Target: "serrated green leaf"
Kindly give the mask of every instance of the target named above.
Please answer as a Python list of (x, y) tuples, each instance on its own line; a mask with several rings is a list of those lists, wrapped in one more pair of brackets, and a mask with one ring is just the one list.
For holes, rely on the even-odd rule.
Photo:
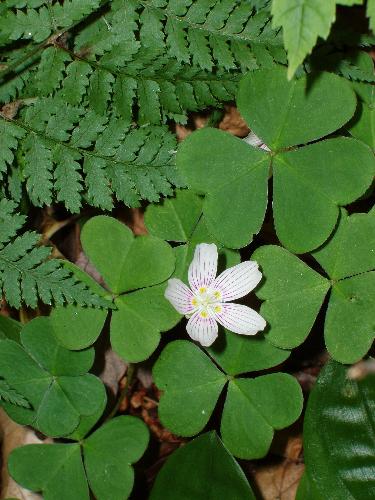
[(329, 34), (331, 26), (335, 18), (336, 4), (335, 0), (273, 0), (272, 5), (273, 27), (283, 27), (283, 33), (284, 45), (288, 52), (288, 59), (289, 63), (288, 72), (288, 78), (291, 79), (299, 65), (303, 62), (304, 58), (311, 52), (319, 37), (326, 39)]

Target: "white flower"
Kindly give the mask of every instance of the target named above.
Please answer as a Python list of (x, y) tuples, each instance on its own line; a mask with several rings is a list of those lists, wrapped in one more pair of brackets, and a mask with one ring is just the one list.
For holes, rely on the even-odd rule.
[(187, 326), (187, 331), (191, 338), (204, 346), (210, 346), (218, 336), (218, 323), (233, 332), (245, 335), (253, 335), (265, 328), (266, 322), (258, 313), (249, 307), (228, 302), (242, 297), (246, 295), (257, 286), (262, 277), (256, 262), (252, 261), (243, 262), (226, 270), (216, 277), (217, 272), (218, 254), (216, 245), (203, 243), (196, 246), (194, 257), (189, 268), (188, 277), (190, 288), (180, 280), (173, 278), (169, 280), (165, 296), (179, 313), (186, 315), (189, 319)]

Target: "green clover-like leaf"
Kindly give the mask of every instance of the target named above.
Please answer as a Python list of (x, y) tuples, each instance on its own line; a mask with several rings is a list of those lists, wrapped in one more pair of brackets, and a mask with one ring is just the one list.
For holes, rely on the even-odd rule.
[(175, 197), (164, 200), (157, 204), (152, 204), (147, 207), (145, 214), (145, 223), (147, 228), (152, 235), (172, 241), (183, 243), (182, 245), (174, 248), (176, 259), (176, 267), (173, 276), (186, 281), (187, 279), (188, 268), (193, 258), (196, 245), (200, 243), (216, 243), (219, 253), (219, 270), (223, 270), (239, 263), (240, 259), (238, 252), (224, 247), (214, 236), (209, 230), (206, 217), (202, 216), (202, 209), (203, 201), (202, 197), (190, 190), (176, 190)]
[(346, 80), (336, 75), (329, 73), (322, 73), (311, 75), (288, 81), (286, 70), (280, 66), (272, 69), (248, 73), (241, 81), (237, 101), (238, 106), (242, 115), (250, 127), (266, 144), (273, 151), (314, 141), (328, 135), (343, 126), (353, 116), (356, 106), (355, 94)]
[(300, 387), (293, 377), (284, 373), (274, 373), (251, 379), (234, 379), (229, 382), (226, 400), (224, 407), (221, 425), (221, 432), (223, 440), (234, 455), (240, 458), (260, 458), (266, 455), (273, 439), (274, 429), (281, 429), (288, 426), (298, 418), (302, 410), (303, 399)]
[(57, 500), (85, 500), (90, 498), (89, 487), (98, 500), (122, 500), (127, 499), (133, 487), (134, 473), (131, 465), (140, 459), (148, 444), (148, 430), (144, 423), (132, 416), (120, 416), (106, 423), (90, 436), (79, 443), (69, 444), (27, 445), (13, 450), (9, 458), (9, 470), (13, 478), (21, 485), (33, 491), (42, 492), (45, 498), (53, 498)]
[(190, 189), (205, 195), (203, 210), (209, 232), (223, 244), (231, 248), (240, 248), (247, 245), (251, 240), (254, 234), (258, 233), (261, 227), (266, 209), (270, 158), (268, 154), (264, 152), (251, 147), (241, 140), (221, 131), (214, 129), (205, 128), (193, 133), (182, 142), (177, 154), (177, 166), (181, 169)]
[(261, 247), (253, 253), (252, 258), (260, 264), (265, 278), (256, 292), (257, 296), (264, 301), (259, 312), (267, 321), (266, 337), (269, 342), (281, 348), (290, 349), (299, 345), (305, 340), (311, 329), (323, 302), (325, 296), (330, 287), (328, 280), (317, 273), (291, 253), (281, 247), (271, 245)]
[(130, 229), (116, 219), (105, 216), (99, 216), (91, 219), (84, 225), (81, 236), (82, 245), (87, 256), (101, 274), (109, 288), (116, 295), (124, 293), (128, 291), (150, 286), (163, 282), (172, 274), (175, 265), (173, 253), (170, 246), (160, 238), (145, 236), (134, 237)]
[(250, 73), (241, 80), (237, 101), (239, 109), (250, 127), (270, 149), (269, 153), (251, 146), (239, 139), (219, 130), (206, 128), (192, 133), (181, 145), (177, 154), (177, 165), (192, 190), (205, 196), (203, 207), (203, 212), (209, 232), (229, 248), (240, 248), (247, 245), (259, 231), (263, 221), (267, 203), (268, 178), (271, 171), (273, 176), (273, 210), (277, 234), (280, 240), (287, 248), (296, 253), (302, 253), (315, 249), (324, 243), (335, 228), (339, 214), (339, 207), (348, 204), (360, 197), (371, 184), (375, 170), (374, 156), (369, 148), (362, 142), (352, 138), (335, 138), (304, 146), (308, 143), (324, 137), (343, 126), (353, 115), (356, 105), (355, 95), (348, 82), (334, 74), (324, 73), (287, 81), (285, 68), (274, 68)]
[[(90, 219), (83, 228), (81, 238), (84, 250), (91, 262), (101, 274), (109, 290), (105, 290), (95, 283), (99, 295), (105, 298), (114, 297), (114, 309), (111, 314), (110, 336), (113, 346), (117, 353), (128, 361), (137, 362), (148, 358), (155, 350), (160, 340), (160, 332), (169, 330), (179, 321), (180, 316), (164, 298), (165, 285), (161, 285), (175, 270), (175, 255), (169, 244), (155, 236), (146, 236), (134, 237), (130, 229), (117, 220), (106, 216), (100, 216)], [(99, 335), (107, 316), (106, 312), (71, 306), (55, 310), (52, 314), (52, 322), (55, 334), (61, 343), (71, 349), (81, 349), (93, 343)]]
[(242, 470), (223, 444), (215, 432), (209, 432), (198, 437), (176, 451), (170, 456), (158, 475), (151, 493), (150, 500), (173, 500), (177, 498), (181, 500), (204, 500), (208, 498), (226, 500), (255, 500), (255, 496), (250, 487)]
[(357, 361), (367, 353), (373, 342), (375, 335), (373, 312), (375, 304), (375, 218), (372, 213), (347, 215), (343, 210), (338, 227), (327, 243), (312, 254), (329, 276), (330, 282), (283, 248), (274, 246), (265, 246), (256, 250), (252, 257), (261, 265), (265, 280), (257, 291), (258, 297), (266, 301), (261, 305), (261, 313), (268, 323), (269, 327), (265, 334), (268, 341), (279, 347), (288, 348), (296, 347), (303, 342), (311, 329), (329, 287), (331, 291), (325, 321), (324, 332), (327, 349), (335, 360), (345, 363), (352, 363)]
[(334, 500), (373, 499), (375, 495), (375, 468), (374, 457), (375, 453), (374, 430), (375, 421), (373, 409), (375, 404), (375, 375), (369, 374), (359, 381), (349, 379), (346, 367), (338, 363), (331, 361), (322, 370), (310, 396), (307, 406), (304, 429), (304, 446), (308, 480), (312, 487), (313, 491), (318, 493), (313, 498), (327, 498)]
[[(289, 375), (280, 373), (262, 376), (254, 379), (236, 378), (221, 371), (201, 349), (186, 341), (176, 341), (171, 343), (164, 349), (154, 367), (153, 373), (156, 384), (164, 392), (159, 403), (159, 416), (164, 425), (174, 433), (185, 436), (192, 436), (202, 430), (208, 421), (225, 384), (229, 380), (228, 391), (225, 402), (221, 425), (222, 438), (226, 447), (236, 456), (249, 459), (263, 456), (267, 453), (273, 437), (274, 430), (290, 425), (298, 418), (302, 410), (302, 393), (299, 385), (295, 379)], [(255, 366), (250, 360), (249, 366)]]
[(0, 375), (6, 379), (13, 388), (23, 394), (31, 404), (31, 408), (16, 407), (7, 403), (3, 405), (8, 414), (17, 422), (26, 425), (32, 425), (45, 434), (56, 437), (68, 435), (78, 427), (81, 418), (96, 413), (98, 409), (102, 407), (106, 397), (103, 384), (94, 376), (87, 373), (93, 363), (94, 353), (93, 349), (77, 352), (69, 351), (58, 344), (53, 334), (49, 319), (45, 317), (39, 317), (26, 324), (21, 333), (21, 345), (11, 340), (1, 340), (0, 357)]

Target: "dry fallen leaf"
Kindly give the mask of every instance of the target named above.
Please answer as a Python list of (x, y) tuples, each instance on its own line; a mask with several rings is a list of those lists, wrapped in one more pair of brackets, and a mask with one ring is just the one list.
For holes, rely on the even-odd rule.
[[(289, 436), (282, 452), (282, 456), (273, 455), (269, 460), (268, 458), (266, 464), (259, 465), (253, 462), (251, 473), (255, 486), (259, 493), (259, 498), (263, 500), (295, 500), (297, 488), (305, 467), (302, 457), (302, 435)], [(275, 452), (277, 452), (278, 445), (273, 446)], [(273, 457), (274, 463), (271, 462)]]

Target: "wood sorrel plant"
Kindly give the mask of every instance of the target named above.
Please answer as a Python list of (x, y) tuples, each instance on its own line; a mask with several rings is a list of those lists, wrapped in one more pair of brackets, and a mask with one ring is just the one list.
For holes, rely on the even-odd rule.
[[(306, 467), (295, 496), (299, 499), (361, 500), (375, 497), (374, 391), (373, 344), (375, 334), (374, 69), (369, 49), (374, 42), (375, 0), (4, 0), (0, 5), (0, 284), (3, 296), (0, 320), (0, 404), (15, 423), (33, 428), (49, 442), (16, 447), (2, 462), (18, 485), (42, 494), (46, 500), (119, 500), (128, 498), (254, 500), (252, 471), (261, 457), (263, 468), (275, 463), (273, 437), (281, 428), (287, 437), (302, 431)], [(235, 104), (244, 121), (235, 134), (228, 133), (227, 103)], [(154, 478), (163, 454), (160, 440), (184, 445), (172, 452)], [(310, 386), (329, 353), (330, 357), (309, 396)], [(124, 224), (136, 212), (142, 220)], [(283, 494), (262, 492), (264, 500)], [(9, 497), (5, 480), (0, 497)]]

